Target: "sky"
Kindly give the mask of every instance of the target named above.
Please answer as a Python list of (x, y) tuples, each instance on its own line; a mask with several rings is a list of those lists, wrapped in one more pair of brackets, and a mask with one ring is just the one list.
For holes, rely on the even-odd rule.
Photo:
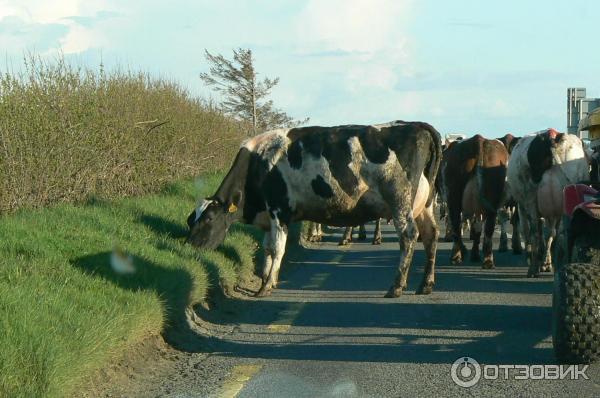
[(531, 0), (302, 0), (128, 1), (106, 0), (0, 0), (0, 51), (4, 52), (0, 70), (21, 68), (24, 53), (31, 52), (51, 58), (62, 52), (70, 62), (97, 68), (101, 62), (108, 68), (119, 66), (177, 80), (195, 95), (219, 100), (199, 79), (199, 73), (209, 70), (203, 50), (230, 57), (234, 48), (249, 48), (253, 50), (256, 68), (261, 76), (281, 78), (271, 95), (275, 105), (298, 119), (309, 117), (311, 125), (368, 124), (400, 119), (426, 121), (443, 133), (481, 134), (488, 137), (499, 137), (508, 132), (520, 135), (550, 127), (566, 131), (566, 87), (586, 87), (590, 97), (600, 97), (600, 51), (594, 48), (600, 14), (594, 0), (545, 1)]

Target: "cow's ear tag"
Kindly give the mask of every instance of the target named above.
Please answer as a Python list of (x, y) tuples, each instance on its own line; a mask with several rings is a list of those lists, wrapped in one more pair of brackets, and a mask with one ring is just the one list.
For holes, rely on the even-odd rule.
[(231, 203), (229, 206), (228, 211), (229, 213), (233, 213), (237, 211), (238, 208), (237, 207), (235, 204)]

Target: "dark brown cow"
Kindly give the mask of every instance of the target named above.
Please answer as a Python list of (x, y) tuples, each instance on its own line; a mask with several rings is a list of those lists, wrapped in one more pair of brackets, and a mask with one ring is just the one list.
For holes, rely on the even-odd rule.
[[(495, 225), (497, 212), (502, 203), (508, 160), (508, 152), (503, 143), (496, 139), (488, 140), (478, 134), (468, 139), (451, 143), (443, 155), (443, 177), (448, 203), (448, 210), (452, 228), (454, 243), (451, 257), (452, 263), (460, 263), (466, 250), (460, 233), (461, 213), (463, 218), (470, 219), (474, 218), (479, 221), (485, 220), (483, 251), (484, 255), (483, 268), (494, 268), (492, 249), (492, 236)], [(479, 247), (481, 231), (480, 221), (471, 227), (474, 228), (471, 261), (479, 261)]]

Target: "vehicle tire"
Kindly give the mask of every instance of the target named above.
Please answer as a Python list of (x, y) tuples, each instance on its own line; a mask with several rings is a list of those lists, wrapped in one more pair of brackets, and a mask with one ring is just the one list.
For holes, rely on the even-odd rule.
[(561, 363), (575, 364), (590, 363), (600, 359), (600, 265), (591, 263), (571, 263), (559, 268), (555, 274), (553, 298), (552, 335), (554, 351), (557, 359)]

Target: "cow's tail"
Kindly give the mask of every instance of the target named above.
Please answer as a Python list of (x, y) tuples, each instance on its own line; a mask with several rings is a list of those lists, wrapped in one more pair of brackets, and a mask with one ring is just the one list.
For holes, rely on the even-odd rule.
[(441, 181), (438, 177), (439, 170), (442, 158), (442, 143), (440, 134), (434, 127), (426, 123), (423, 123), (423, 128), (429, 132), (431, 138), (429, 152), (429, 158), (425, 167), (424, 174), (429, 183), (430, 187), (436, 189), (431, 189), (426, 203), (426, 207), (430, 206), (434, 199), (436, 194), (439, 190)]
[(498, 140), (482, 140), (480, 143), (478, 165), (476, 169), (476, 173), (479, 191), (479, 199), (484, 208), (491, 212), (495, 213), (502, 204), (504, 200), (507, 170), (507, 151), (504, 145)]

